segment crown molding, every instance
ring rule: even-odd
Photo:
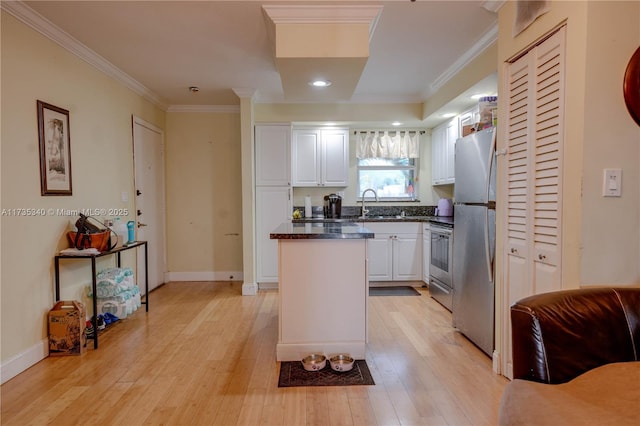
[[[367,24],[369,27],[369,38],[371,38],[378,22],[383,6],[381,5],[302,5],[278,4],[276,5],[262,5],[263,11],[274,24],[326,24],[330,23],[341,24]]]
[[[167,108],[167,112],[197,113],[240,113],[240,107],[237,105],[171,105]]]
[[[383,8],[381,5],[302,5],[281,4],[277,5],[263,5],[262,7],[272,21],[276,24],[306,24],[329,23],[370,23],[378,17]]]
[[[76,39],[58,27],[50,21],[29,7],[21,1],[0,1],[0,8],[28,26],[54,42],[94,67],[106,75],[114,79],[155,105],[164,110],[169,106],[155,93]]]
[[[476,44],[453,63],[445,72],[438,76],[430,86],[431,93],[434,93],[447,83],[452,78],[485,50],[496,42],[498,37],[498,26],[496,22],[482,37]]]

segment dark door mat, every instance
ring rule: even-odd
[[[422,294],[414,288],[410,286],[386,286],[384,287],[369,287],[369,296],[419,296]]]
[[[313,386],[337,386],[360,385],[375,385],[374,381],[365,360],[356,360],[352,369],[347,372],[337,372],[332,370],[328,361],[326,367],[319,371],[312,372],[304,370],[302,363],[299,361],[285,361],[281,362],[278,387]]]

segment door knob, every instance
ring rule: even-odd
[[[138,228],[145,227],[149,225],[139,222],[138,221],[137,225]]]

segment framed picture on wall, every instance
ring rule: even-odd
[[[39,100],[37,101],[40,159],[41,191],[41,195],[72,195],[71,155],[70,150],[69,111]]]

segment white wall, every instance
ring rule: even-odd
[[[242,271],[242,183],[240,155],[240,115],[236,113],[188,113],[168,112],[166,121],[167,151],[166,181],[167,189],[167,248],[168,268],[172,281],[200,276],[202,280],[211,279],[227,280],[231,276],[238,280]]]
[[[35,208],[52,209],[126,208],[133,213],[134,202],[131,119],[135,115],[163,128],[165,113],[51,41],[27,27],[3,11],[1,25],[2,60],[1,159],[1,209]],[[44,216],[32,217],[1,216],[1,351],[2,382],[47,355],[47,313],[54,303],[54,268],[53,257],[60,249],[68,247],[66,234],[71,217],[48,213]],[[73,196],[40,196],[38,132],[36,103],[37,99],[70,110],[70,135]],[[91,282],[90,262],[65,261],[62,267],[62,299],[82,299],[85,285]],[[123,190],[129,194],[129,202],[120,201]],[[103,260],[98,265],[111,265],[113,261]]]
[[[622,80],[626,64],[640,42],[640,2],[604,1],[549,2],[549,11],[540,17],[528,28],[514,38],[512,31],[515,14],[515,2],[509,1],[499,10],[499,59],[501,64],[562,23],[567,24],[567,64],[566,73],[565,138],[563,170],[562,249],[562,286],[568,288],[594,284],[628,284],[640,282],[640,238],[640,213],[638,163],[640,156],[640,130],[626,110],[622,95]],[[623,193],[621,198],[605,198],[601,196],[602,170],[606,167],[623,167]],[[505,96],[499,97],[499,109],[504,110]],[[502,243],[502,229],[498,226],[498,244]],[[504,79],[501,68],[500,82]]]
[[[585,69],[585,116],[582,197],[580,285],[640,283],[640,127],[633,121],[624,103],[622,92],[623,77],[628,61],[640,44],[640,2],[589,2],[587,17],[587,49]],[[602,198],[603,168],[622,168],[622,197]]]

